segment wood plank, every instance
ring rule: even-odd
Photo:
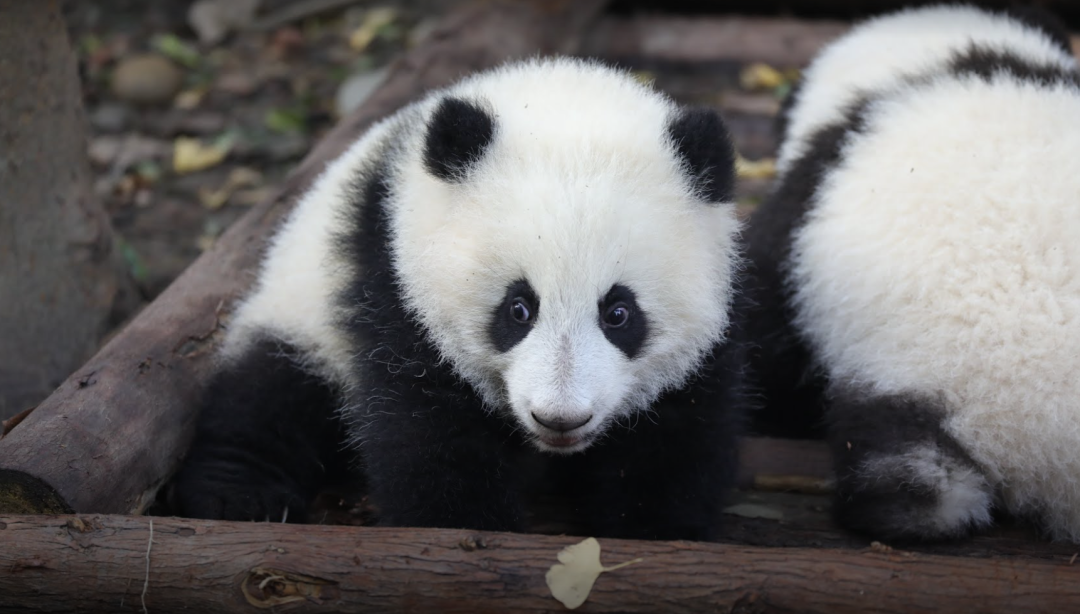
[[[0,516],[0,612],[103,612],[134,611],[167,612],[251,612],[271,608],[300,612],[558,612],[566,609],[552,597],[544,578],[561,549],[580,538],[436,529],[393,529],[200,521],[186,519],[108,516]],[[878,548],[846,550],[756,547],[684,542],[653,542],[601,539],[601,562],[608,566],[638,558],[642,561],[599,576],[581,612],[764,612],[847,613],[968,612],[1003,613],[1070,612],[1080,600],[1080,569],[1063,556],[1054,559],[946,557]]]

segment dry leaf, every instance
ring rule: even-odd
[[[262,182],[262,176],[259,172],[249,168],[237,167],[231,171],[227,179],[220,189],[214,190],[205,187],[199,188],[198,195],[200,201],[205,208],[212,210],[218,209],[225,205],[236,191],[241,188],[259,186]]]
[[[223,141],[210,145],[204,145],[198,138],[179,137],[174,141],[173,154],[173,170],[179,174],[191,173],[215,166],[223,161],[231,148],[231,141]]]
[[[740,74],[740,83],[743,89],[750,90],[766,89],[771,90],[785,83],[785,78],[783,74],[774,68],[764,63],[753,63],[746,67]]]
[[[640,562],[644,559],[639,558],[606,568],[600,564],[600,545],[595,538],[590,537],[577,544],[566,547],[557,554],[559,563],[553,565],[545,575],[546,582],[554,597],[569,609],[575,609],[585,602],[597,577],[603,572],[613,571],[622,567]]]
[[[776,176],[776,167],[774,158],[765,158],[755,161],[747,160],[740,155],[736,159],[736,171],[737,177],[745,179],[768,179]]]
[[[397,10],[389,7],[373,8],[366,14],[363,21],[357,29],[352,32],[349,39],[349,46],[356,51],[364,51],[371,43],[383,28],[393,23],[397,18]]]

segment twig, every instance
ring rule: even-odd
[[[150,567],[150,554],[153,541],[153,519],[149,517],[149,535],[145,557],[146,561],[145,576],[143,589],[141,595],[141,601],[143,613],[148,614],[148,612],[145,601],[145,597],[148,591]]]

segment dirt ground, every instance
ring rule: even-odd
[[[380,82],[387,65],[403,50],[423,40],[440,16],[457,3],[409,0],[381,4],[361,3],[316,10],[342,2],[283,0],[264,0],[257,14],[216,41],[201,40],[188,15],[191,3],[173,0],[149,3],[132,0],[104,0],[69,4],[66,13],[83,80],[90,131],[89,153],[95,176],[95,192],[111,216],[126,259],[146,299],[152,299],[252,205],[269,196],[278,183],[343,113],[342,104],[355,105]],[[776,145],[770,121],[788,84],[785,80],[768,88],[745,84],[746,65],[734,63],[695,69],[644,64],[630,66],[681,101],[719,105],[727,112],[741,153],[750,159],[768,158]],[[751,179],[743,201],[752,206],[766,185]],[[623,10],[630,14],[643,9],[630,7]]]
[[[352,77],[361,91],[354,98],[377,85],[387,64],[404,49],[419,42],[452,2],[399,2],[372,8],[365,4],[320,11],[311,2],[265,2],[257,17],[219,42],[202,42],[187,20],[189,1],[142,2],[125,0],[105,0],[89,3],[70,3],[65,12],[80,68],[90,129],[89,151],[95,178],[95,192],[111,216],[126,259],[147,300],[155,296],[252,205],[267,197],[276,185],[338,118],[341,90]],[[303,12],[290,14],[298,5],[310,6]]]

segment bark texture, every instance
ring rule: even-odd
[[[268,609],[293,612],[413,612],[418,613],[565,612],[544,581],[560,550],[582,538],[432,529],[387,529],[108,516],[0,516],[0,612],[116,612],[131,611],[166,612],[255,612]],[[792,612],[834,614],[1071,612],[1080,598],[1079,569],[1066,556],[1054,559],[945,557],[884,549],[840,550],[753,547],[703,543],[601,540],[601,562],[608,567],[637,558],[641,562],[599,575],[581,612]]]
[[[92,195],[89,164],[86,153],[86,128],[79,77],[58,1],[0,0],[0,421],[40,402],[96,349],[104,334],[138,303],[137,292],[122,263],[107,215]]]

